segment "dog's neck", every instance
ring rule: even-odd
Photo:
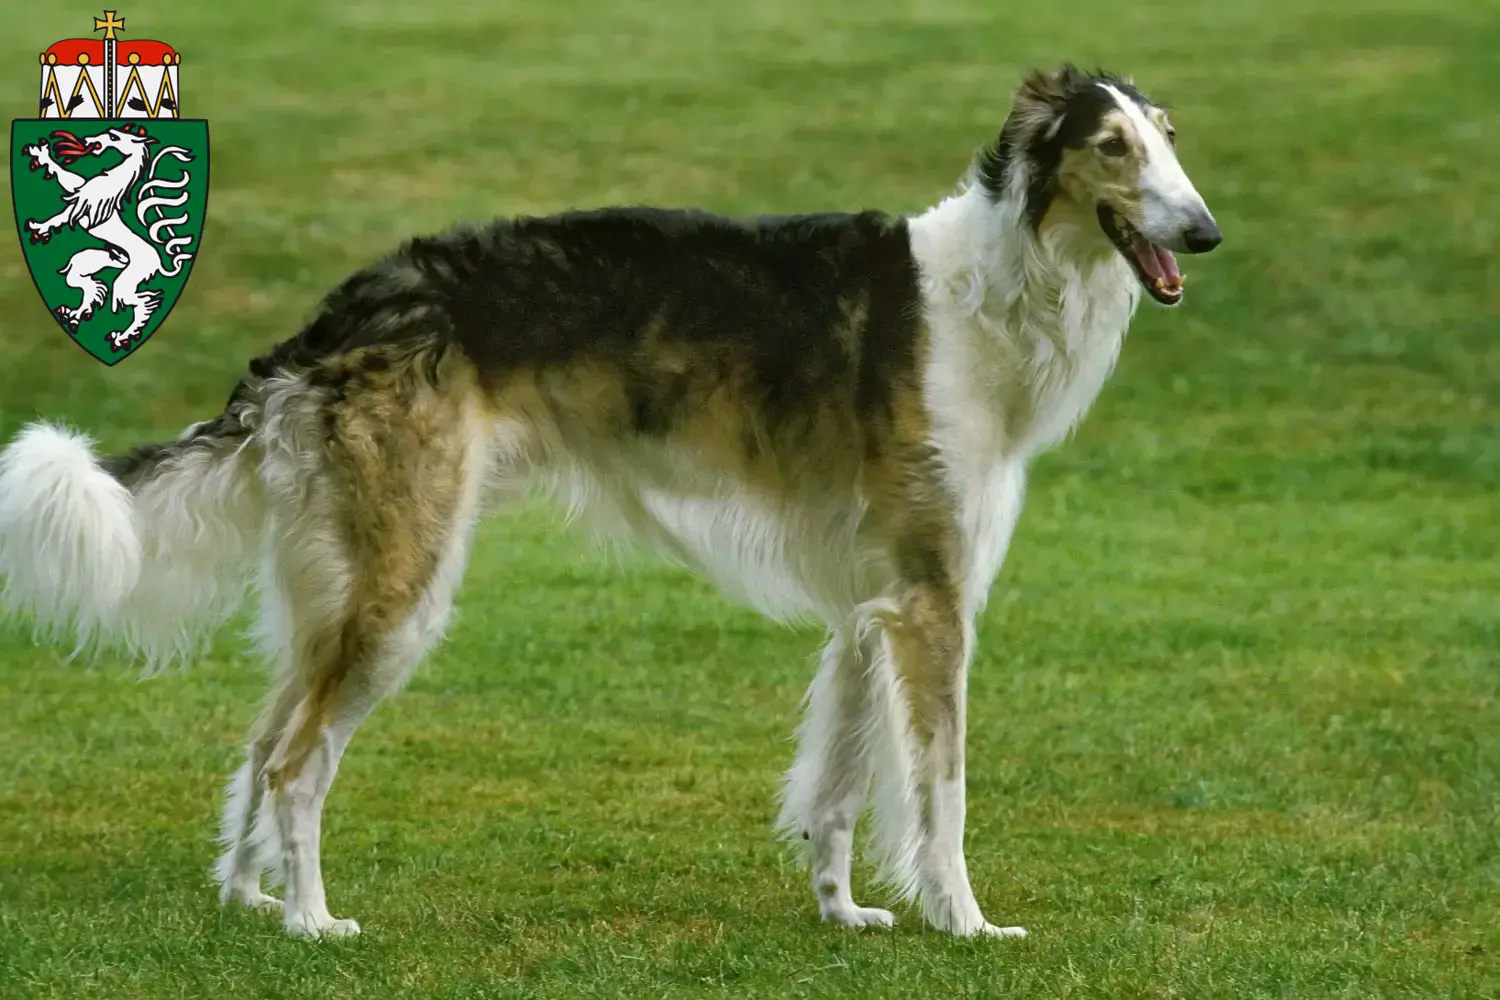
[[[909,222],[913,251],[919,264],[933,354],[929,380],[940,390],[985,406],[1010,446],[1028,453],[1045,448],[1062,436],[1081,418],[1109,374],[1142,291],[1136,278],[1085,211],[1056,205],[1039,234],[1026,215],[1024,177],[1016,177],[1002,199],[992,199],[979,184],[965,183],[956,193]]]
[[[1018,326],[1055,325],[1076,330],[1089,325],[1077,312],[1105,300],[1127,299],[1132,310],[1139,300],[1140,287],[1127,265],[1104,237],[1089,211],[1059,203],[1050,211],[1040,234],[1027,217],[1024,177],[1017,177],[1000,200],[994,200],[977,184],[967,178],[956,193],[911,221],[913,247],[923,268],[924,292],[933,302],[975,319],[980,325],[1001,326],[1019,334]]]

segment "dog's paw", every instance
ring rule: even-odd
[[[280,911],[284,908],[281,900],[262,891],[259,874],[253,876],[237,875],[222,883],[219,889],[220,903],[225,906],[234,905],[253,910],[269,910]]]
[[[360,925],[354,919],[339,919],[325,914],[288,914],[285,925],[286,930],[291,936],[310,939],[339,938],[357,936],[360,932]]]
[[[835,923],[848,928],[881,927],[891,927],[895,921],[895,915],[890,911],[877,908],[852,906],[837,908],[826,908],[821,915],[822,921]]]
[[[973,932],[971,936],[982,936],[996,938],[1019,938],[1028,936],[1028,932],[1024,927],[1016,926],[1010,926],[1002,927],[985,922],[980,928]]]
[[[962,897],[947,896],[935,898],[923,897],[923,912],[926,923],[934,929],[961,938],[987,937],[992,938],[1015,938],[1027,936],[1026,928],[1017,926],[999,926],[989,923],[984,917],[977,904],[970,896],[966,906]]]
[[[237,893],[228,901],[251,910],[278,911],[283,910],[283,901],[258,889],[256,890]]]

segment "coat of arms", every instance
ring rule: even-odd
[[[41,86],[37,118],[13,120],[11,140],[12,195],[23,254],[45,305],[68,335],[95,358],[111,366],[134,352],[157,330],[181,294],[198,251],[204,223],[208,183],[208,132],[206,119],[181,119],[179,80],[180,53],[162,41],[118,39],[126,20],[109,11],[93,21],[102,38],[64,39],[40,53]]]

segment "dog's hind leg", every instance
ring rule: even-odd
[[[227,789],[220,840],[226,849],[214,866],[213,874],[220,884],[220,902],[234,902],[252,908],[280,908],[282,902],[262,890],[262,876],[266,868],[279,863],[280,845],[273,817],[265,808],[266,798],[265,765],[277,739],[305,692],[288,671],[283,671],[262,715],[254,727],[244,763],[232,776]]]
[[[416,362],[371,364],[364,372],[326,372],[323,379],[359,381],[282,417],[289,424],[306,417],[303,433],[289,427],[277,432],[281,455],[270,455],[265,466],[291,469],[283,483],[275,470],[265,473],[277,506],[271,535],[276,541],[264,578],[267,601],[262,630],[282,662],[279,690],[251,745],[243,780],[244,800],[228,817],[230,846],[220,865],[227,897],[262,903],[254,841],[260,839],[277,853],[276,865],[286,881],[282,916],[290,934],[313,937],[358,934],[358,923],[333,917],[327,905],[320,864],[321,814],[342,755],[355,731],[380,700],[403,683],[442,634],[465,560],[491,443],[470,382],[451,372],[428,386]]]
[[[384,696],[400,686],[443,632],[451,604],[451,588],[439,582],[430,587],[416,608],[392,627],[386,626],[383,609],[366,609],[345,621],[336,640],[327,633],[315,645],[323,648],[302,663],[316,676],[291,714],[264,766],[281,857],[279,866],[285,878],[284,921],[288,932],[302,937],[345,936],[360,932],[355,920],[335,918],[329,911],[320,868],[321,814],[343,753],[357,728]]]
[[[849,626],[833,632],[823,652],[820,668],[808,692],[796,759],[786,778],[779,827],[785,837],[803,843],[821,919],[852,927],[893,924],[894,916],[888,910],[858,906],[852,897],[851,876],[854,827],[868,795],[870,772],[861,729],[871,712],[871,693],[866,669],[874,638]]]

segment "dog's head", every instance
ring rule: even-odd
[[[1021,197],[1028,222],[1040,235],[1051,225],[1082,222],[1129,262],[1148,293],[1163,305],[1175,305],[1182,299],[1182,279],[1172,252],[1206,253],[1221,243],[1220,229],[1177,158],[1175,131],[1164,108],[1150,101],[1128,81],[1102,72],[1089,74],[1068,64],[1054,71],[1033,73],[1022,82],[998,141],[983,153],[978,164],[979,179],[992,199]]]

